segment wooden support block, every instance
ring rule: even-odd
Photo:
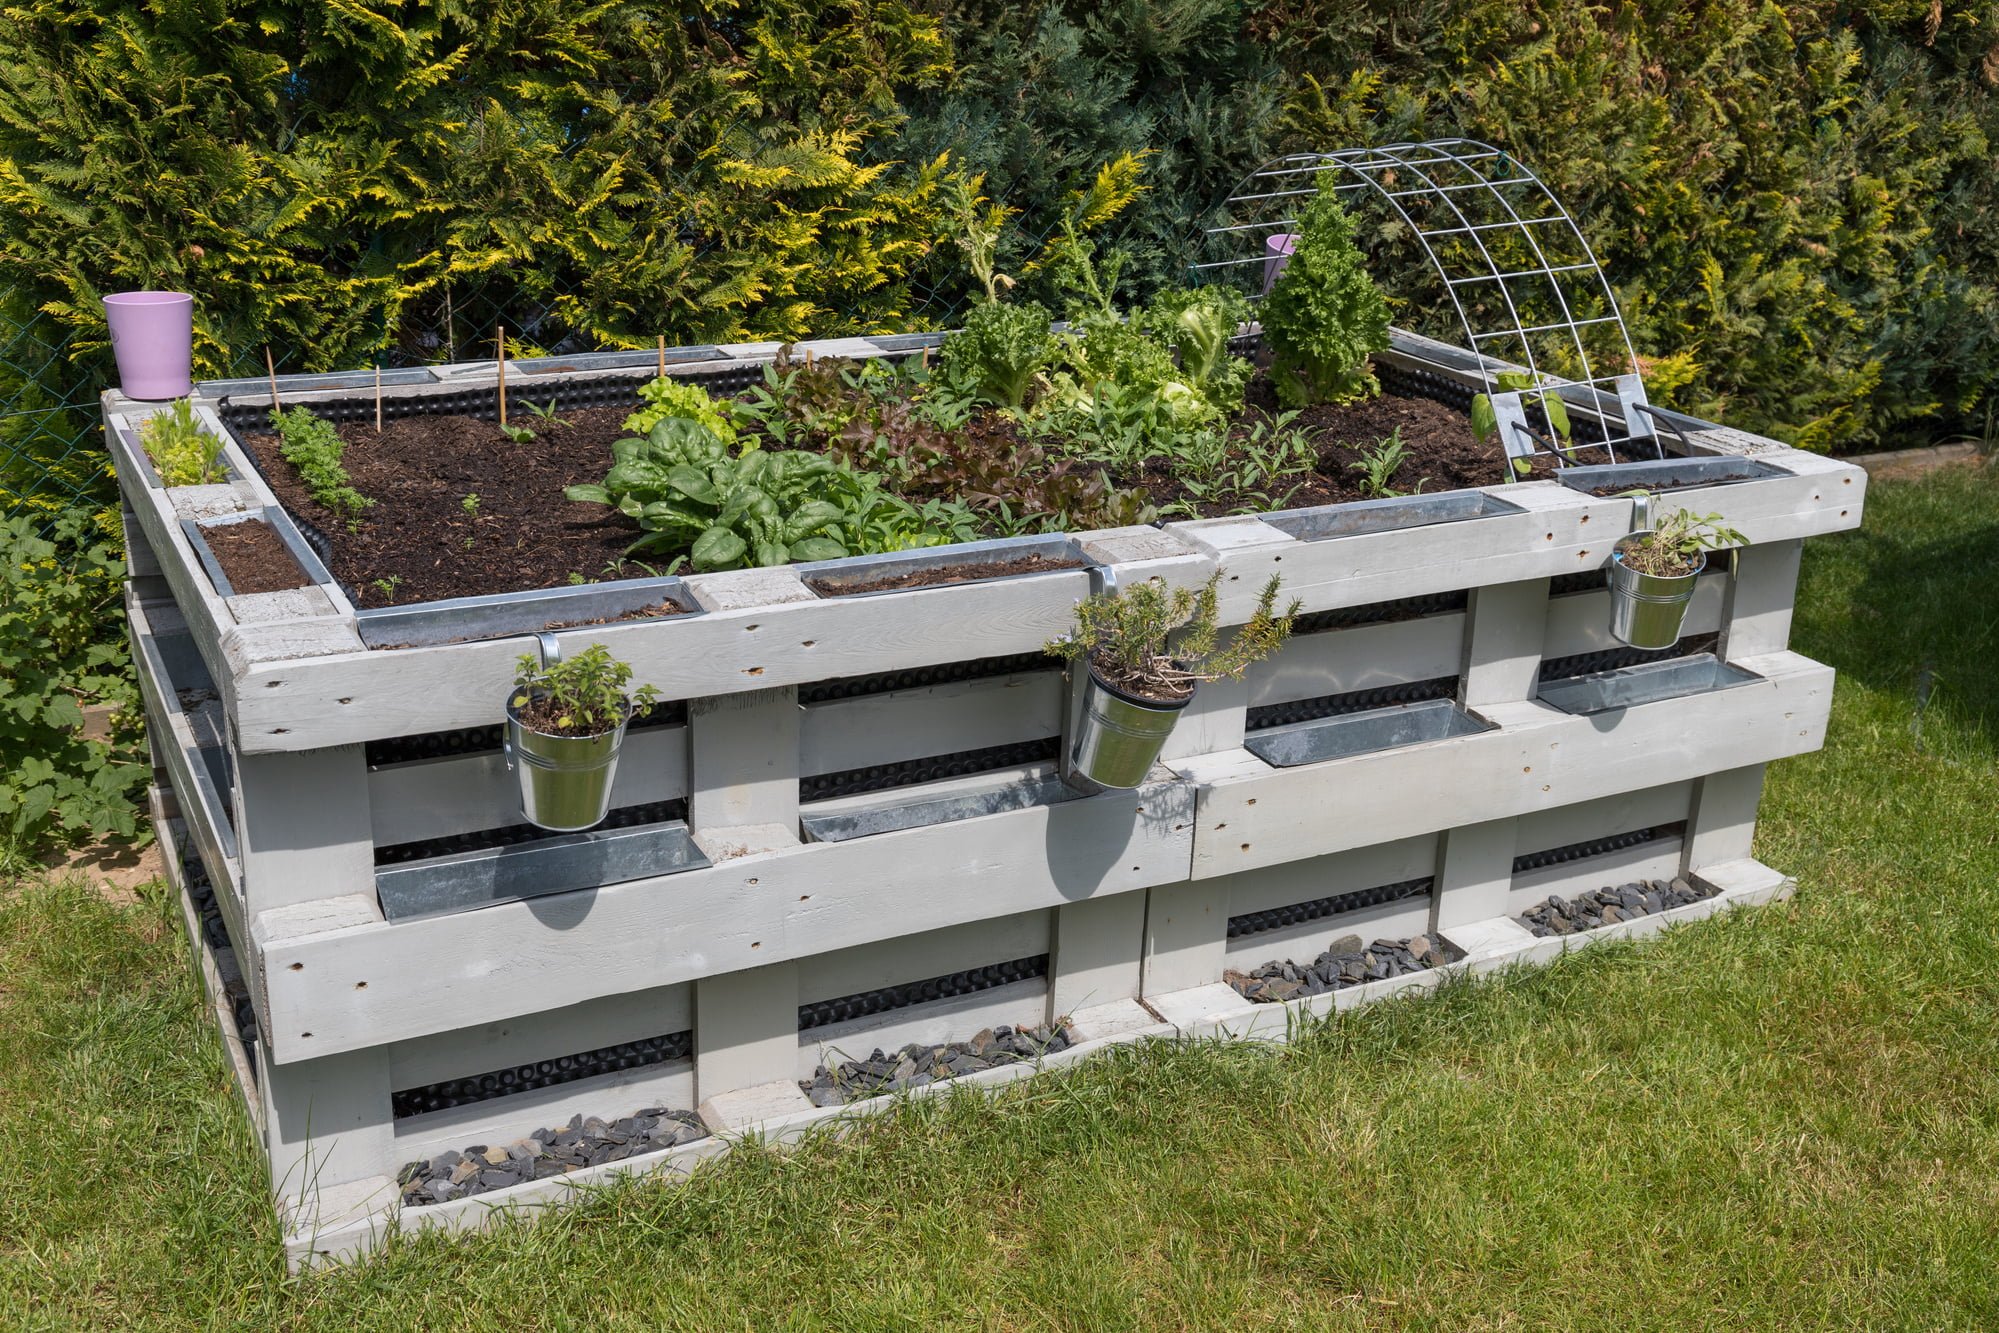
[[[1522,701],[1533,696],[1546,639],[1549,579],[1539,578],[1475,588],[1470,595],[1463,661],[1461,703],[1472,710],[1493,703]]]
[[[1142,992],[1146,996],[1180,991],[1217,982],[1226,966],[1231,879],[1187,881],[1153,887],[1147,894]]]
[[[1169,761],[1192,756],[1240,749],[1246,734],[1247,711],[1250,701],[1249,679],[1219,680],[1201,684],[1178,720],[1162,748],[1161,758]]]
[[[1052,1022],[1083,1008],[1137,997],[1141,992],[1141,966],[1146,927],[1145,894],[1133,893],[1080,900],[1056,908],[1049,971],[1048,1017]]]
[[[696,832],[757,825],[774,825],[795,830],[798,823],[801,722],[796,687],[787,687],[696,699],[689,703],[690,767],[690,823]]]
[[[1450,829],[1442,834],[1438,851],[1436,887],[1432,897],[1432,928],[1444,930],[1506,913],[1516,846],[1517,819],[1504,818]]]
[[[1736,562],[1723,619],[1722,657],[1728,658],[1781,651],[1788,647],[1803,541],[1799,539],[1743,547],[1734,556]]]
[[[1695,782],[1682,868],[1695,871],[1717,863],[1748,859],[1751,854],[1757,812],[1763,785],[1765,764],[1755,764],[1706,775]]]
[[[396,1160],[389,1053],[385,1046],[351,1051],[280,1066],[271,1066],[259,1044],[259,1089],[263,1102],[273,1195],[281,1199],[309,1203],[319,1191],[394,1173]]]
[[[234,800],[248,915],[333,897],[374,895],[374,841],[364,747],[356,744],[304,752],[239,755]]]
[[[696,982],[694,1011],[696,1096],[705,1104],[723,1095],[794,1077],[798,1053],[798,971],[796,962],[788,961],[700,979]]]

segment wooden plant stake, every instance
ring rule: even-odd
[[[657,373],[659,378],[664,378],[666,373],[666,338],[661,334],[658,340],[658,354]]]
[[[275,375],[274,362],[271,351],[268,344],[265,349],[268,382],[273,402],[273,412],[282,412]]]
[[[498,402],[499,426],[504,429],[507,423],[505,331],[503,325],[497,329],[498,365]]]
[[[375,430],[378,435],[382,432],[383,424],[382,391],[382,373],[378,356],[374,369],[374,386]]]

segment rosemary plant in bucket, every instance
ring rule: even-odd
[[[619,751],[631,713],[654,703],[659,694],[650,684],[628,691],[633,669],[595,644],[572,658],[543,665],[534,655],[522,655],[507,707],[506,760],[518,779],[523,813],[531,824],[554,831],[579,831],[601,822],[608,810]]]
[[[1047,645],[1048,652],[1089,669],[1083,715],[1071,753],[1072,771],[1105,788],[1132,788],[1143,782],[1179,715],[1201,682],[1239,676],[1251,665],[1273,653],[1288,636],[1301,603],[1295,600],[1280,614],[1275,607],[1281,579],[1274,575],[1261,591],[1255,612],[1224,646],[1217,621],[1219,571],[1199,589],[1169,589],[1157,579],[1089,598],[1078,605],[1074,632]]]

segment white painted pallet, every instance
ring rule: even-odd
[[[812,841],[803,819],[1047,776],[1070,698],[1053,665],[827,697],[822,683],[1034,653],[1065,628],[1091,580],[1082,570],[857,598],[822,598],[787,568],[689,577],[698,615],[561,631],[566,650],[601,642],[685,708],[685,720],[632,732],[615,789],[619,808],[680,802],[705,864],[437,916],[387,920],[375,891],[376,852],[489,833],[516,821],[514,782],[495,750],[370,761],[373,744],[496,724],[523,638],[369,651],[337,585],[260,598],[222,597],[189,544],[181,519],[274,506],[275,499],[233,443],[225,486],[163,490],[130,439],[142,406],[111,398],[106,415],[135,553],[128,605],[160,779],[157,815],[206,865],[260,1024],[254,1075],[237,1055],[298,1263],[358,1251],[398,1224],[392,1179],[401,1162],[472,1142],[505,1141],[575,1112],[616,1116],[650,1103],[696,1107],[731,1135],[749,1123],[782,1139],[857,1113],[811,1111],[796,1083],[823,1061],[1070,1016],[1082,1043],[1049,1065],[1151,1034],[1251,1035],[1443,978],[1440,971],[1247,1014],[1222,973],[1277,957],[1309,958],[1336,938],[1438,931],[1469,950],[1462,972],[1549,953],[1505,919],[1531,901],[1636,876],[1701,875],[1745,893],[1769,887],[1746,867],[1765,765],[1822,743],[1832,672],[1786,648],[1802,539],[1858,525],[1864,474],[1778,446],[1755,454],[1769,475],[1673,496],[1751,536],[1733,572],[1702,580],[1686,623],[1751,683],[1580,717],[1536,700],[1543,663],[1612,649],[1603,590],[1549,596],[1553,578],[1599,568],[1632,505],[1543,481],[1487,488],[1489,516],[1310,541],[1257,516],[1079,534],[1079,548],[1126,584],[1155,576],[1184,587],[1223,570],[1224,619],[1240,622],[1273,572],[1315,612],[1463,592],[1464,608],[1302,634],[1244,680],[1203,687],[1146,786],[835,841]],[[1465,736],[1279,769],[1246,749],[1267,709],[1454,677],[1457,704],[1490,726]],[[396,1118],[394,1093],[687,1032],[687,1056]],[[723,1149],[727,1135],[669,1153],[401,1216],[417,1227],[465,1228],[631,1170],[685,1171]],[[806,1007],[1029,959],[1039,972],[967,992],[801,1029]],[[1229,919],[1421,878],[1428,892],[1231,939]],[[826,784],[976,751],[1007,756],[1001,769],[807,801]],[[1514,873],[1520,854],[1661,825],[1679,830],[1634,850]],[[491,365],[453,368],[393,392],[409,398],[486,383]],[[279,385],[288,403],[354,394],[324,379]],[[749,366],[775,349],[734,348],[696,367]],[[1015,1066],[951,1082],[995,1087],[1032,1072]],[[632,378],[625,362],[589,361],[580,374]],[[181,691],[206,682],[218,701],[190,707]]]

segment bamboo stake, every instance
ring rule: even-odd
[[[657,369],[658,377],[664,378],[666,373],[666,338],[661,334],[658,340],[658,360]]]
[[[275,374],[274,363],[271,351],[268,345],[264,348],[267,365],[267,374],[273,405],[273,412],[282,411]]]
[[[504,429],[507,424],[506,371],[505,334],[504,325],[497,329],[498,365],[498,401],[499,425]]]

